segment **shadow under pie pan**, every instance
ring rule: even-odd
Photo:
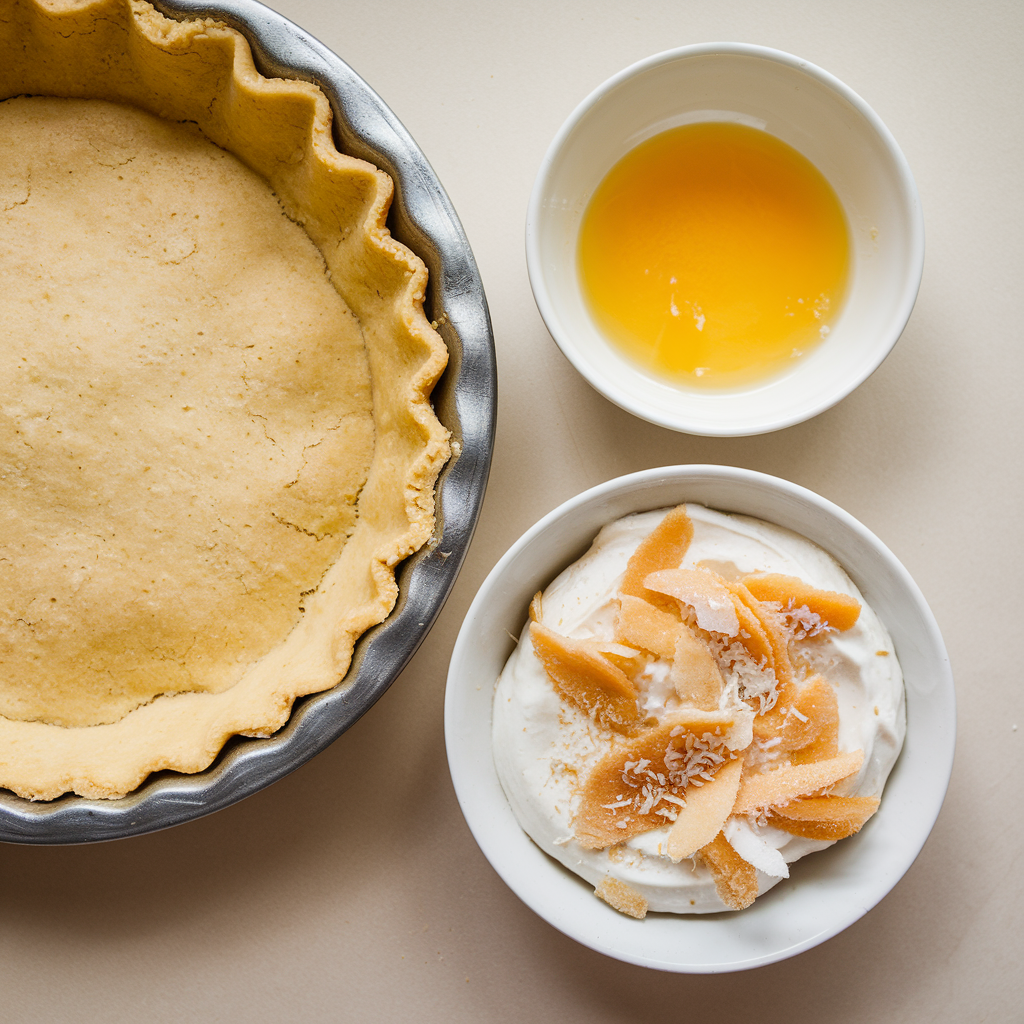
[[[192,774],[158,770],[128,795],[110,801],[69,795],[37,803],[0,789],[0,841],[39,844],[69,844],[108,840],[146,833],[195,819],[247,797],[296,769],[333,742],[379,698],[407,664],[438,615],[456,579],[477,522],[490,466],[496,406],[496,368],[490,323],[483,288],[469,245],[447,196],[421,151],[382,100],[346,63],[294,24],[252,0],[228,0],[215,4],[183,0],[161,0],[153,5],[165,17],[178,21],[210,17],[238,31],[249,44],[256,68],[263,76],[313,83],[325,94],[332,108],[334,143],[341,152],[368,161],[391,176],[395,190],[387,222],[391,235],[423,260],[430,272],[423,312],[434,322],[448,350],[448,366],[434,387],[431,400],[436,417],[450,433],[452,454],[435,483],[435,526],[429,541],[394,569],[399,595],[390,616],[358,638],[344,681],[328,690],[297,698],[286,725],[269,737],[232,736],[208,769]]]

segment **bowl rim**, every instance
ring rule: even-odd
[[[914,309],[923,275],[925,243],[924,222],[919,193],[909,163],[889,129],[869,104],[841,80],[819,66],[787,52],[762,45],[736,42],[708,42],[673,48],[634,62],[599,85],[577,105],[553,138],[541,162],[529,199],[525,233],[527,268],[535,302],[548,331],[566,358],[593,388],[622,409],[642,419],[673,430],[703,436],[748,436],[771,432],[811,419],[841,401],[876,371],[898,341]],[[758,58],[792,68],[814,79],[846,101],[862,116],[882,142],[896,172],[902,201],[908,214],[910,247],[903,288],[886,344],[878,346],[852,378],[787,415],[765,415],[756,427],[708,421],[698,415],[682,413],[675,415],[655,409],[635,397],[615,379],[598,374],[559,317],[544,274],[540,235],[544,198],[558,157],[581,121],[624,82],[655,68],[681,60],[707,56],[738,56]]]
[[[426,545],[397,568],[399,599],[389,617],[358,639],[345,681],[329,690],[299,698],[285,727],[268,738],[233,736],[208,769],[189,775],[167,771],[152,774],[134,792],[115,800],[97,800],[69,794],[48,802],[33,802],[0,789],[0,841],[41,845],[77,844],[117,839],[152,832],[204,816],[251,795],[292,772],[332,743],[379,699],[411,659],[445,603],[464,560],[479,517],[488,478],[496,425],[497,381],[493,334],[482,282],[469,243],[448,196],[422,151],[377,93],[337,55],[292,22],[254,0],[152,0],[159,13],[176,20],[212,17],[238,30],[249,43],[257,69],[267,77],[291,77],[318,85],[332,104],[335,141],[342,150],[367,159],[391,174],[396,189],[388,222],[393,234],[424,260],[430,273],[424,311],[436,321],[449,350],[449,365],[432,394],[436,414],[458,443],[436,482],[436,529]]]
[[[768,965],[810,949],[850,926],[886,896],[910,868],[926,842],[941,809],[952,772],[956,733],[956,700],[948,656],[936,620],[909,572],[880,540],[849,513],[813,491],[777,477],[750,470],[718,465],[681,465],[646,470],[609,480],[569,499],[531,526],[508,550],[484,580],[466,615],[451,657],[445,696],[445,734],[449,767],[457,799],[476,843],[499,876],[525,904],[563,934],[601,953],[628,963],[679,973],[723,973]],[[932,747],[919,745],[927,738],[915,733],[915,768],[927,763],[929,787],[916,795],[919,831],[907,837],[901,822],[885,853],[885,870],[861,885],[853,899],[841,892],[842,913],[811,934],[789,935],[785,941],[751,956],[746,946],[756,925],[744,923],[763,901],[737,914],[691,915],[654,914],[654,918],[685,922],[683,928],[700,917],[735,921],[737,937],[746,930],[742,945],[737,938],[735,957],[700,963],[669,951],[652,957],[640,931],[647,922],[635,922],[609,911],[596,929],[594,913],[586,923],[578,911],[584,900],[606,911],[589,893],[589,887],[537,847],[520,827],[500,785],[491,755],[490,720],[493,689],[473,668],[471,647],[484,636],[485,609],[495,594],[522,586],[534,579],[519,561],[532,546],[542,543],[564,520],[587,510],[603,511],[605,524],[629,511],[605,511],[618,496],[629,497],[631,512],[670,505],[663,497],[645,498],[657,489],[684,491],[701,487],[743,487],[753,496],[771,489],[786,503],[810,506],[817,522],[834,522],[847,534],[868,545],[895,577],[902,598],[911,603],[937,671],[929,681],[929,703],[942,726]],[[825,869],[824,880],[808,881],[802,899],[827,900],[833,876]],[[908,687],[908,738],[893,773],[907,760],[913,711]],[[580,553],[540,572],[545,585]],[[480,704],[487,699],[487,727],[480,721]],[[593,533],[580,539],[580,549],[591,542]],[[818,853],[817,858],[828,857],[832,849]]]

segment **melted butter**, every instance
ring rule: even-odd
[[[732,123],[698,123],[667,131],[637,146],[613,167],[594,193],[581,223],[578,259],[583,290],[595,320],[607,338],[640,367],[671,383],[706,388],[746,386],[778,376],[825,338],[844,298],[849,266],[849,236],[842,206],[825,177],[796,150],[765,132]]]

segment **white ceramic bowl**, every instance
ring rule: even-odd
[[[564,933],[595,950],[628,962],[676,972],[708,973],[747,969],[780,960],[815,946],[856,921],[886,895],[912,864],[935,822],[948,785],[955,738],[955,697],[947,655],[933,615],[906,569],[874,535],[844,511],[813,492],[774,477],[732,467],[679,466],[642,472],[610,481],[573,498],[538,522],[509,550],[486,579],[467,614],[452,656],[446,693],[445,724],[448,759],[457,797],[477,842],[499,875],[528,906]],[[857,836],[801,860],[786,879],[742,912],[684,916],[651,913],[643,922],[627,918],[594,897],[593,888],[541,851],[520,828],[500,786],[491,755],[491,703],[497,679],[525,623],[530,597],[586,551],[601,526],[629,513],[674,505],[686,501],[759,517],[797,531],[827,550],[842,564],[891,633],[906,681],[908,727],[904,748],[886,786],[880,810]]]
[[[865,380],[885,358],[905,327],[919,290],[924,254],[923,222],[917,190],[905,158],[884,124],[860,97],[824,70],[783,52],[747,44],[721,43],[685,47],[659,54],[633,65],[603,84],[578,106],[553,140],[539,171],[528,209],[526,240],[528,268],[536,302],[547,327],[564,354],[595,389],[627,411],[665,427],[697,434],[731,436],[768,432],[805,420],[833,405]],[[608,343],[587,309],[577,275],[577,253],[579,225],[592,193],[613,165],[639,143],[670,128],[701,121],[731,121],[766,130],[806,156],[829,180],[845,209],[852,245],[850,286],[844,305],[827,338],[781,378],[731,391],[704,391],[673,386],[643,372]]]

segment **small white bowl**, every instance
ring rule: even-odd
[[[575,368],[602,394],[634,415],[673,429],[696,434],[734,436],[768,432],[808,419],[840,401],[878,367],[901,335],[917,298],[923,266],[925,236],[918,194],[906,160],[886,126],[859,96],[824,70],[793,56],[770,48],[735,43],[693,45],[656,55],[629,67],[603,84],[581,103],[558,132],[543,161],[530,199],[526,233],[527,264],[537,305],[551,335]],[[826,340],[782,376],[757,385],[725,392],[675,387],[640,370],[606,340],[590,314],[580,288],[577,263],[579,225],[592,193],[613,165],[638,144],[672,127],[703,121],[735,122],[768,131],[807,157],[830,182],[845,210],[852,246],[850,283],[845,303]]]
[[[902,565],[874,535],[844,511],[811,491],[770,476],[736,468],[696,465],[650,470],[609,481],[568,501],[536,524],[506,553],[482,585],[466,617],[453,652],[446,691],[445,730],[450,771],[461,808],[482,851],[509,887],[542,918],[580,943],[620,960],[663,970],[690,973],[715,973],[751,968],[784,959],[819,944],[852,924],[883,898],[910,867],[928,836],[940,809],[951,773],[955,735],[955,697],[948,659],[937,625],[920,591]],[[591,887],[540,850],[521,829],[500,786],[491,752],[491,708],[495,683],[525,623],[530,597],[586,551],[601,526],[629,513],[671,506],[687,501],[754,516],[788,527],[820,545],[842,564],[891,633],[905,677],[908,727],[903,751],[887,783],[879,811],[857,836],[801,860],[789,878],[741,912],[693,916],[650,914],[643,922],[624,917],[596,898]]]

